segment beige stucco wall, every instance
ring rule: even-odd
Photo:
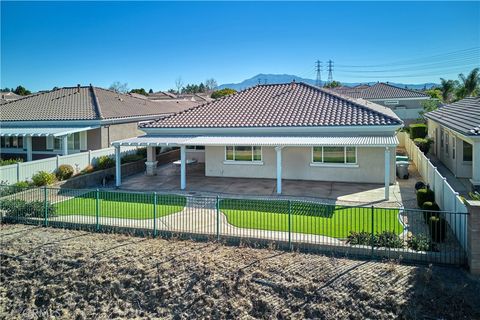
[[[101,140],[102,148],[110,147],[110,143],[114,141],[124,139],[136,137],[145,134],[145,132],[138,130],[138,125],[135,121],[131,123],[118,124],[110,125],[109,127],[105,127],[105,126],[101,128]]]
[[[360,182],[369,183],[384,183],[384,154],[385,148],[358,148],[357,155],[358,167],[331,167],[311,166],[311,148],[307,147],[303,148],[297,147],[287,147],[282,150],[282,174],[284,179],[310,180],[325,181]],[[224,147],[206,147],[205,160],[205,176],[243,177],[248,178],[276,178],[276,155],[273,147],[262,147],[263,164],[224,164]],[[395,149],[391,149],[390,182],[395,183]]]

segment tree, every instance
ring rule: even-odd
[[[419,120],[423,121],[424,119],[424,114],[428,112],[433,111],[438,109],[440,103],[438,100],[434,99],[430,99],[422,102],[421,104],[423,108],[423,110],[418,113],[421,115],[421,119]]]
[[[324,86],[324,88],[331,88],[340,87],[341,85],[342,84],[338,81],[333,81],[329,83],[326,83]]]
[[[442,100],[447,103],[451,101],[453,92],[454,92],[456,86],[455,81],[451,80],[447,80],[443,78],[440,78],[441,82],[440,91],[441,89],[442,96]]]
[[[210,78],[205,81],[205,85],[208,92],[214,91],[215,89],[218,85],[215,79],[214,78]]]
[[[111,90],[117,93],[127,93],[128,91],[128,84],[126,83],[120,83],[119,81],[115,81],[109,88],[109,90]]]
[[[229,88],[225,88],[220,90],[215,91],[211,94],[211,98],[216,99],[220,98],[236,93],[237,91],[233,89]]]
[[[7,87],[1,90],[3,92],[9,92],[13,91],[9,88]]]
[[[139,94],[146,96],[148,95],[144,88],[139,88],[141,89],[134,89],[130,90],[130,93],[134,93]]]
[[[177,94],[179,94],[183,91],[182,90],[184,84],[181,77],[178,77],[175,81],[175,86],[177,89]]]
[[[149,89],[149,92],[147,93],[152,94],[154,93],[153,89]]]
[[[480,68],[474,68],[466,77],[463,73],[459,74],[460,83],[460,87],[457,91],[457,97],[461,99],[470,96],[475,96],[479,93],[480,75]]]
[[[30,95],[31,93],[31,91],[27,90],[27,89],[20,85],[13,91],[16,94],[23,96]]]
[[[432,88],[433,89],[426,90],[425,93],[426,94],[430,96],[431,98],[436,99],[442,101],[443,101],[442,92],[440,89]]]

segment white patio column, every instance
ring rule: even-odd
[[[146,166],[146,175],[148,176],[152,176],[156,174],[156,169],[158,161],[156,161],[156,147],[152,147],[151,146],[147,147],[147,160],[145,164]]]
[[[115,145],[115,173],[116,183],[116,187],[120,187],[121,183],[121,154],[120,145]]]
[[[389,195],[390,177],[390,160],[391,162],[390,155],[390,151],[389,147],[386,147],[385,150],[385,171],[384,175],[385,189],[385,200],[389,200]]]
[[[275,146],[276,155],[277,183],[277,194],[281,194],[282,192],[282,147],[277,146],[276,148]]]
[[[181,170],[181,182],[180,187],[183,191],[186,187],[186,146],[181,146],[180,151]]]
[[[472,176],[471,183],[475,186],[480,186],[480,141],[475,141],[472,145]]]
[[[27,151],[27,161],[32,161],[33,157],[32,156],[32,137],[30,136],[25,136],[25,143]]]
[[[64,155],[68,155],[68,136],[66,135],[62,137],[62,154]]]

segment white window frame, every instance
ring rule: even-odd
[[[315,147],[311,147],[311,159],[310,166],[327,167],[358,167],[358,147],[354,146],[313,146]],[[344,163],[325,163],[324,160],[324,147],[343,147],[344,149]],[[346,149],[349,148],[354,148],[355,150],[355,163],[347,163],[346,160]],[[315,162],[314,159],[314,148],[318,148],[319,147],[323,148],[322,149],[322,162]]]
[[[264,164],[263,159],[263,147],[261,146],[248,146],[248,145],[244,147],[251,147],[252,155],[252,161],[241,161],[235,160],[235,148],[240,146],[225,146],[224,147],[224,164],[231,164],[252,165],[262,165]],[[260,156],[261,160],[253,160],[253,148],[255,147],[259,147],[260,149]],[[233,160],[227,160],[227,147],[232,147],[233,149]]]

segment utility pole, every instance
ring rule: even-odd
[[[331,83],[333,80],[333,62],[332,60],[328,60],[328,83]]]
[[[322,83],[321,78],[322,65],[321,64],[322,62],[318,60],[317,60],[315,65],[316,73],[316,86],[320,87]]]

